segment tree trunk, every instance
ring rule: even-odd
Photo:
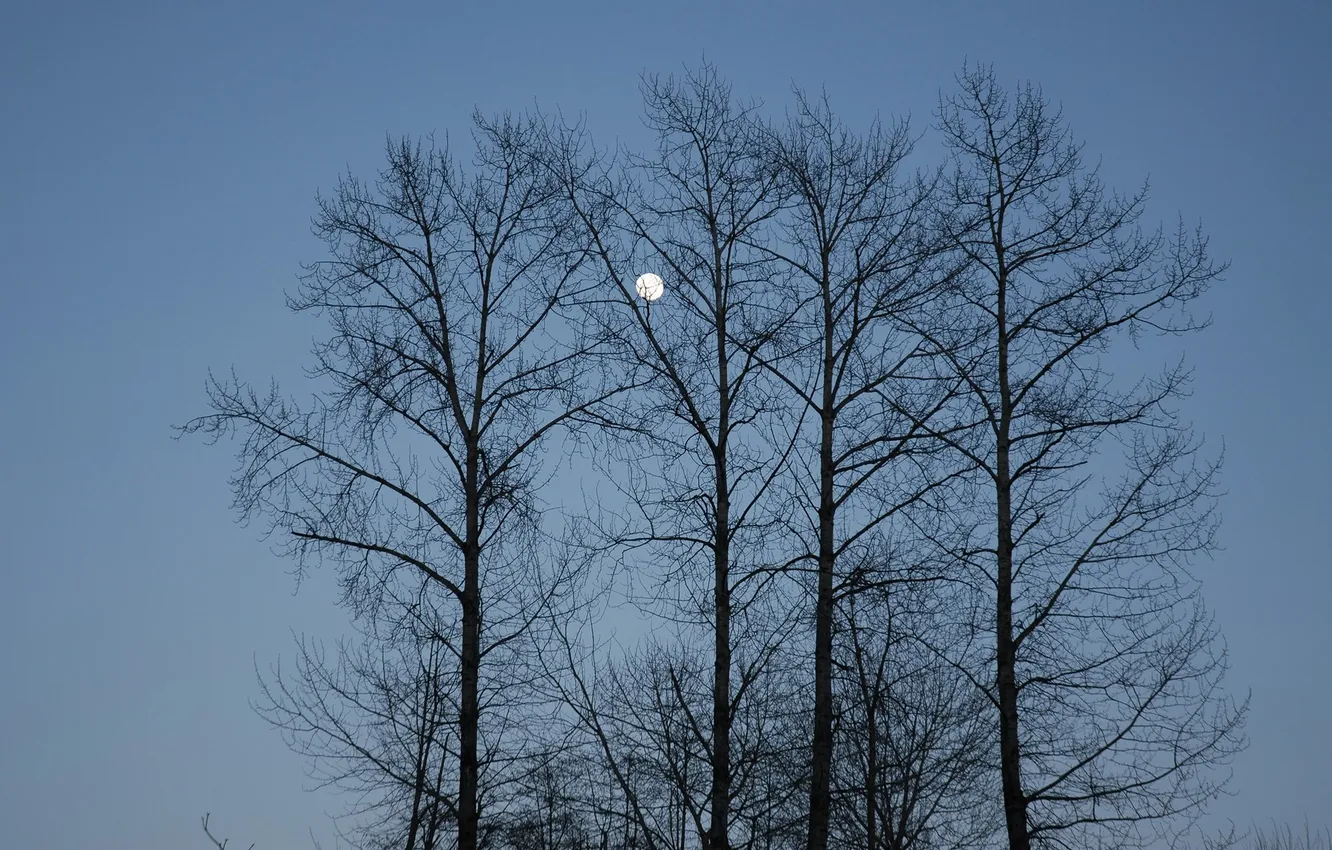
[[[730,794],[730,738],[731,720],[730,687],[731,658],[730,631],[731,606],[729,576],[730,537],[728,451],[731,406],[727,343],[727,322],[723,273],[723,253],[714,231],[713,237],[714,299],[718,308],[715,340],[718,371],[719,406],[717,437],[713,457],[716,493],[714,568],[715,630],[712,739],[713,743],[711,821],[709,828],[709,850],[731,850],[729,840]]]
[[[1000,716],[1000,743],[1002,794],[1010,850],[1030,850],[1025,798],[1021,783],[1017,696],[1015,669],[1015,649],[1012,638],[1011,548],[1006,557],[1001,554],[1000,558],[997,621],[997,681]],[[1001,497],[1001,503],[1007,502],[1007,497]]]
[[[831,766],[833,750],[832,648],[834,561],[834,510],[832,372],[831,351],[825,360],[820,461],[819,543],[815,635],[815,699],[807,850],[826,850],[831,806]],[[825,348],[831,348],[831,336],[825,334]]]
[[[729,850],[730,754],[730,681],[731,651],[729,639],[730,624],[729,563],[729,506],[726,496],[727,482],[723,460],[717,475],[718,486],[717,533],[714,568],[716,617],[714,663],[712,740],[713,744],[711,820],[709,828],[709,850]]]
[[[1012,401],[1008,370],[1008,331],[1006,321],[1006,278],[1001,268],[997,297],[998,363],[1000,402],[1000,417],[996,446],[997,591],[996,598],[996,679],[1000,717],[1000,749],[1002,796],[1010,850],[1030,850],[1025,794],[1022,787],[1016,676],[1016,648],[1013,635],[1013,541],[1011,493],[1010,444],[1009,436],[1012,414]]]
[[[466,464],[466,538],[464,542],[464,581],[462,605],[461,686],[459,713],[459,788],[458,811],[458,850],[477,850],[478,836],[477,787],[478,783],[478,758],[477,749],[479,710],[478,692],[480,656],[480,594],[479,581],[480,533],[479,450],[475,438],[468,441]]]
[[[877,831],[875,798],[877,791],[877,772],[878,754],[877,713],[873,695],[871,695],[866,708],[867,723],[866,727],[867,741],[867,766],[865,784],[866,849],[873,850],[877,847]]]
[[[422,820],[423,811],[422,806],[424,789],[427,780],[429,747],[429,703],[430,693],[428,688],[421,701],[421,735],[418,741],[417,756],[411,813],[406,841],[405,850],[416,850],[417,836]]]
[[[463,602],[461,664],[461,695],[459,725],[460,750],[459,755],[458,850],[476,850],[478,833],[477,791],[478,779],[478,760],[477,749],[479,708],[478,699],[480,628],[478,567],[479,557],[473,549],[465,557],[466,583]]]

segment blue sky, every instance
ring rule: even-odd
[[[993,63],[1002,80],[1041,82],[1112,184],[1128,189],[1151,174],[1154,218],[1203,222],[1216,253],[1234,266],[1208,302],[1216,325],[1186,346],[1198,378],[1186,411],[1204,435],[1227,444],[1224,552],[1199,572],[1233,654],[1232,690],[1252,689],[1251,748],[1236,764],[1235,796],[1215,809],[1238,820],[1327,822],[1332,805],[1332,630],[1329,558],[1328,337],[1332,112],[1332,7],[1309,2],[703,3],[72,3],[55,1],[8,6],[0,40],[0,589],[0,845],[18,848],[179,848],[203,846],[197,817],[209,810],[223,832],[265,848],[309,846],[311,833],[330,846],[332,797],[304,791],[303,765],[246,705],[257,694],[252,669],[291,651],[290,630],[335,636],[343,626],[327,576],[296,586],[253,529],[233,524],[225,480],[235,460],[229,448],[171,441],[170,427],[204,411],[203,380],[209,366],[256,379],[296,380],[317,327],[282,307],[300,263],[322,256],[308,226],[316,193],[347,169],[366,176],[379,167],[385,134],[466,133],[468,113],[532,107],[582,112],[600,139],[642,140],[636,77],[643,69],[669,72],[707,56],[744,93],[781,109],[791,82],[827,89],[838,112],[861,127],[875,113],[912,116],[919,130],[965,58]]]

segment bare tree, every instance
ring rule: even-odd
[[[598,764],[611,789],[593,792],[602,819],[616,824],[625,845],[656,850],[686,850],[707,839],[711,793],[710,732],[707,720],[712,697],[710,667],[699,647],[652,640],[615,655],[574,643],[572,632],[563,632],[560,643],[569,656],[556,678],[562,697],[591,735],[583,761]],[[731,720],[733,771],[730,839],[733,846],[755,849],[795,848],[797,836],[803,841],[804,808],[797,805],[806,765],[800,744],[804,727],[804,700],[794,698],[795,675],[772,669],[774,661],[737,664],[737,689],[745,693]],[[771,656],[780,655],[784,643],[777,641],[765,648]]]
[[[456,821],[458,678],[455,657],[435,635],[456,631],[433,622],[429,629],[403,628],[408,617],[402,616],[364,630],[360,641],[339,640],[333,660],[320,645],[301,638],[293,671],[285,672],[276,664],[269,679],[261,676],[262,700],[254,706],[262,717],[282,732],[290,747],[311,760],[311,774],[321,787],[333,786],[356,796],[356,802],[348,816],[358,821],[351,837],[355,846],[412,850],[433,850],[447,834],[447,825]],[[489,797],[484,784],[478,790],[478,799]]]
[[[403,570],[429,581],[429,591],[456,605],[458,633],[445,642],[458,664],[456,825],[459,850],[478,847],[480,771],[507,765],[523,735],[509,726],[504,712],[489,712],[495,738],[482,753],[484,676],[504,676],[531,643],[531,630],[558,593],[562,578],[545,573],[541,555],[542,513],[536,489],[550,469],[542,455],[553,435],[615,392],[595,379],[597,339],[577,329],[568,312],[581,296],[574,282],[587,248],[558,206],[559,187],[532,157],[540,125],[516,119],[486,120],[476,117],[477,153],[470,172],[448,153],[405,141],[388,144],[388,167],[373,186],[348,176],[321,205],[314,229],[328,244],[333,258],[309,267],[291,307],[328,318],[333,335],[316,347],[318,390],[308,410],[282,398],[276,388],[262,395],[235,379],[209,382],[213,413],[190,422],[183,431],[243,436],[240,470],[233,480],[237,507],[245,517],[265,513],[303,569],[327,557],[340,566],[346,601],[359,611],[371,610]]]
[[[1183,366],[1135,383],[1108,373],[1099,358],[1117,338],[1149,331],[1180,335],[1203,327],[1186,310],[1224,270],[1208,258],[1206,238],[1182,228],[1171,237],[1138,229],[1146,191],[1125,197],[1107,192],[1039,91],[1027,86],[1010,97],[986,68],[961,74],[959,94],[942,99],[939,124],[955,162],[939,225],[972,272],[955,305],[967,321],[951,325],[948,335],[921,326],[967,389],[965,414],[978,424],[967,435],[937,434],[974,465],[983,512],[971,525],[968,544],[949,547],[990,609],[980,659],[992,673],[962,661],[995,709],[1008,844],[1014,850],[1043,846],[1085,847],[1108,837],[1121,847],[1148,840],[1144,829],[1164,828],[1196,812],[1219,791],[1226,777],[1213,771],[1239,746],[1242,714],[1219,690],[1226,659],[1188,571],[1189,559],[1213,547],[1216,464],[1199,459],[1198,445],[1171,407],[1187,386]],[[1122,475],[1098,491],[1093,483],[1115,461],[1115,447],[1123,448]]]
[[[745,324],[741,317],[767,285],[762,256],[750,246],[776,209],[776,179],[762,154],[753,107],[739,107],[713,68],[707,66],[680,79],[645,78],[643,89],[649,126],[659,134],[655,157],[627,157],[629,166],[617,174],[582,155],[576,134],[566,135],[552,160],[566,183],[568,204],[583,225],[602,267],[607,303],[601,314],[602,329],[620,340],[624,364],[646,371],[646,390],[628,398],[607,427],[608,445],[606,457],[621,461],[610,472],[631,506],[630,522],[609,535],[642,574],[650,564],[656,584],[638,589],[650,610],[706,627],[712,649],[708,707],[696,730],[706,734],[705,756],[709,773],[705,848],[723,850],[731,848],[732,808],[740,772],[755,769],[735,760],[733,728],[757,671],[736,676],[735,669],[764,662],[772,621],[761,603],[766,586],[763,498],[784,459],[784,446],[772,438],[782,411],[757,379],[758,364],[733,338]],[[668,290],[658,303],[645,300],[636,291],[635,279],[644,269],[661,273]]]
[[[796,90],[797,108],[785,127],[768,135],[765,151],[789,199],[779,216],[782,238],[753,246],[774,261],[771,298],[753,315],[761,325],[736,341],[757,361],[794,408],[803,411],[793,462],[790,523],[795,554],[781,569],[813,577],[814,623],[812,744],[807,850],[827,848],[833,768],[833,630],[837,602],[889,576],[869,576],[861,567],[878,561],[863,557],[864,546],[882,526],[950,480],[952,474],[930,462],[941,444],[926,430],[944,409],[956,379],[942,379],[920,362],[935,356],[900,316],[911,312],[921,320],[954,274],[927,229],[931,185],[929,180],[901,178],[901,165],[913,147],[905,123],[885,131],[877,122],[861,137],[835,119],[826,98],[816,102]]]
[[[994,836],[999,808],[992,804],[993,748],[983,699],[966,678],[922,648],[915,636],[926,635],[937,645],[948,645],[947,633],[966,639],[949,625],[948,610],[958,602],[947,586],[934,582],[897,582],[852,595],[839,610],[836,655],[838,678],[838,753],[833,791],[832,846],[886,850],[985,847]]]
[[[613,834],[604,821],[598,821],[594,813],[598,804],[592,772],[584,753],[572,752],[543,762],[522,784],[525,804],[521,810],[515,812],[509,825],[504,828],[500,841],[501,846],[515,850],[593,850],[612,847]]]

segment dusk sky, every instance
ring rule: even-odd
[[[0,733],[0,847],[18,850],[183,850],[207,845],[197,821],[208,810],[220,832],[260,850],[333,845],[330,817],[343,803],[329,792],[308,792],[303,761],[248,706],[258,693],[254,670],[292,652],[292,631],[333,639],[347,626],[328,573],[299,588],[260,531],[235,524],[227,485],[236,446],[172,439],[172,426],[208,411],[203,384],[209,368],[297,391],[317,321],[285,310],[300,264],[325,257],[309,226],[317,193],[348,171],[369,178],[382,166],[385,134],[466,138],[470,113],[532,109],[582,114],[599,142],[643,143],[638,76],[713,61],[739,95],[760,98],[779,116],[793,84],[827,91],[834,109],[853,127],[904,114],[923,135],[916,163],[940,161],[929,127],[938,96],[966,60],[992,63],[1001,81],[1040,83],[1111,185],[1129,191],[1151,176],[1149,223],[1200,222],[1231,270],[1203,304],[1215,325],[1184,343],[1197,380],[1184,412],[1211,446],[1225,445],[1222,552],[1197,570],[1231,654],[1230,692],[1252,695],[1248,750],[1235,762],[1234,796],[1214,804],[1213,815],[1248,823],[1332,823],[1332,591],[1328,357],[1332,228],[1332,4],[1281,2],[954,2],[392,3],[71,3],[9,3],[0,31]]]

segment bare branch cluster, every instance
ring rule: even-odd
[[[241,441],[234,496],[242,517],[265,517],[299,570],[334,565],[359,634],[328,653],[301,637],[294,669],[273,668],[257,708],[311,764],[314,779],[353,794],[348,839],[359,847],[773,850],[1132,846],[1181,835],[1224,788],[1245,712],[1221,688],[1226,652],[1201,599],[1192,566],[1215,547],[1218,466],[1176,411],[1190,375],[1182,363],[1136,380],[1106,365],[1119,344],[1204,329],[1190,308],[1223,273],[1200,230],[1142,230],[1148,195],[1111,192],[1037,88],[1004,91],[989,68],[967,68],[940,104],[936,125],[949,159],[939,168],[911,168],[917,141],[906,122],[851,130],[821,98],[798,90],[784,121],[773,121],[706,66],[677,77],[644,77],[642,92],[655,151],[600,150],[583,127],[541,117],[476,119],[471,164],[432,144],[390,140],[379,180],[341,179],[314,221],[330,257],[308,267],[290,307],[323,316],[332,332],[315,347],[309,404],[232,379],[209,381],[213,411],[182,430]],[[659,301],[636,289],[644,271],[667,281]]]

